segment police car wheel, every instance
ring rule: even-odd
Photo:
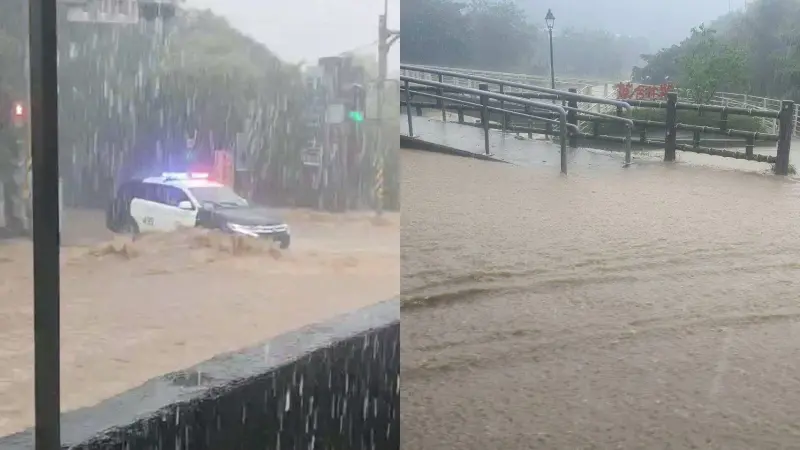
[[[132,234],[134,235],[139,234],[140,231],[138,225],[135,220],[130,216],[125,222],[121,228],[121,232],[125,234]]]

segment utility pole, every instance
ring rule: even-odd
[[[377,86],[377,90],[378,130],[378,139],[381,144],[378,149],[376,165],[375,189],[376,199],[376,215],[381,216],[383,212],[384,194],[384,179],[385,153],[384,149],[385,145],[383,138],[383,126],[384,96],[385,84],[388,74],[388,54],[392,46],[400,37],[400,31],[388,30],[388,0],[384,0],[384,14],[379,17],[379,76]]]

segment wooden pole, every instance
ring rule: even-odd
[[[484,130],[484,134],[485,154],[488,155],[490,154],[489,138],[489,116],[488,107],[488,96],[484,95],[480,95],[480,104],[482,105],[481,114],[481,120]],[[479,84],[479,89],[483,91],[488,91],[488,84],[486,83]]]
[[[677,92],[669,92],[667,96],[666,123],[665,148],[664,161],[675,161],[676,155],[677,125]]]
[[[779,116],[779,123],[777,153],[775,167],[775,173],[779,175],[789,175],[789,160],[791,140],[793,132],[792,122],[794,111],[794,102],[790,100],[785,100],[781,102],[781,108]]]

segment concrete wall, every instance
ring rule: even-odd
[[[256,347],[216,357],[195,367],[163,376],[93,407],[62,414],[62,440],[64,447],[79,450],[121,449],[132,450],[157,449],[212,450],[257,449],[335,449],[348,450],[371,449],[399,449],[399,301],[391,300],[281,336]],[[33,449],[32,430],[0,439],[0,449]]]

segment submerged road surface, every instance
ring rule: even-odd
[[[800,448],[800,256],[800,190],[794,181],[766,175],[662,163],[580,170],[564,178],[550,166],[522,167],[413,151],[402,151],[403,195],[401,250],[403,278],[402,425],[403,449],[748,449]]]
[[[276,335],[399,295],[398,222],[397,213],[386,213],[382,220],[375,220],[372,213],[326,214],[307,211],[283,211],[283,217],[292,226],[293,246],[284,252],[259,243],[206,230],[190,229],[171,233],[144,235],[135,240],[105,232],[103,211],[66,211],[61,279],[61,366],[62,406],[65,411],[94,405],[163,374],[190,367],[221,353],[238,350],[262,342]],[[0,437],[20,431],[33,424],[33,351],[31,251],[30,241],[4,241],[0,243]]]

